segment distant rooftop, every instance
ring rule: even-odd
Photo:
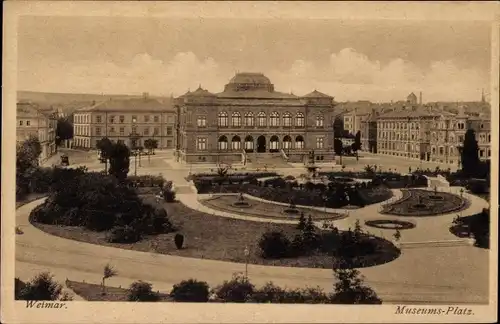
[[[163,102],[163,103],[158,100],[153,98],[144,97],[142,98],[118,99],[112,99],[101,102],[84,108],[78,109],[78,111],[93,111],[97,112],[114,111],[134,112],[147,111],[159,111],[157,112],[165,111],[174,110],[172,103],[167,101]]]

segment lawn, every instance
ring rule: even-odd
[[[72,281],[68,280],[66,283],[68,288],[74,291],[75,294],[78,295],[87,301],[117,301],[124,302],[128,301],[128,296],[129,290],[124,288],[118,287],[112,287],[106,286],[106,293],[104,296],[102,293],[102,287],[101,285],[82,282]],[[172,301],[168,294],[160,293],[160,301]]]
[[[291,238],[300,231],[293,224],[278,224],[246,221],[215,216],[190,209],[179,202],[173,203],[159,203],[166,209],[170,219],[178,231],[173,233],[144,237],[141,241],[131,244],[109,243],[106,239],[106,232],[94,232],[81,227],[72,227],[34,223],[35,226],[50,234],[74,240],[126,249],[188,257],[236,262],[245,262],[244,250],[247,245],[250,251],[248,262],[254,264],[281,266],[319,268],[332,268],[333,263],[332,256],[327,253],[319,252],[294,258],[272,259],[261,258],[258,243],[263,233],[272,230],[281,231]],[[388,242],[380,240],[378,252],[373,255],[367,256],[367,264],[371,265],[389,262],[399,256],[399,252]],[[174,238],[176,233],[182,233],[185,238],[184,248],[179,250],[175,247]],[[156,205],[154,195],[146,195],[142,198],[148,203]]]
[[[238,195],[221,195],[199,201],[203,204],[213,209],[227,212],[231,212],[247,216],[272,219],[293,220],[299,221],[298,220],[302,211],[307,218],[310,215],[313,221],[342,219],[347,216],[337,213],[327,213],[323,211],[311,209],[307,209],[298,207],[295,209],[299,212],[295,214],[287,214],[282,212],[289,207],[260,201],[253,199],[245,198],[244,202],[246,202],[251,206],[247,207],[240,207],[232,205],[239,200]]]

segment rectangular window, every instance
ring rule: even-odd
[[[26,126],[30,126],[30,122],[28,119],[26,122]]]
[[[202,151],[206,150],[207,146],[207,138],[199,137],[197,140],[197,149],[198,151]]]
[[[95,129],[97,137],[98,136],[102,135],[101,134],[101,127],[96,127]]]
[[[171,123],[171,124],[175,123],[175,117],[173,116],[168,116],[167,119],[167,123]]]
[[[154,118],[154,122],[157,123],[159,122],[159,116],[156,116],[155,114]]]
[[[115,119],[115,118],[116,117],[111,115],[109,118],[109,123],[112,123],[110,124],[114,123]]]
[[[119,117],[120,123],[124,123],[125,118],[123,117],[125,116],[121,115]]]
[[[96,116],[96,123],[101,123],[102,121],[102,116]]]
[[[172,140],[167,140],[167,148],[172,148],[173,147]]]
[[[173,134],[173,129],[170,125],[168,128],[167,126],[166,133],[169,137],[170,136]]]
[[[144,118],[144,122],[148,123],[150,120],[150,116],[149,115],[145,115]]]
[[[321,149],[325,148],[324,147],[324,139],[323,137],[320,137],[316,138],[316,148]]]
[[[125,132],[125,128],[124,127],[120,127],[119,130],[120,136],[123,136]]]
[[[160,135],[159,134],[159,127],[155,127],[153,131],[153,135],[156,136]]]
[[[132,116],[132,123],[136,123],[138,120],[137,121],[137,116],[133,115]]]
[[[115,128],[114,127],[110,127],[110,133],[114,133],[115,132]]]
[[[200,127],[206,127],[206,117],[204,116],[198,116],[197,121],[197,126]]]
[[[23,122],[21,119],[19,122],[20,127],[21,126],[23,126]]]
[[[149,136],[149,127],[148,127],[143,130],[143,134],[146,136]]]

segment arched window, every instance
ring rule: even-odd
[[[218,126],[221,127],[228,127],[228,114],[225,112],[220,112],[218,116]]]
[[[285,112],[283,115],[283,126],[286,127],[291,127],[292,125],[292,118],[290,113],[289,112]]]
[[[223,135],[219,137],[218,142],[218,149],[221,150],[227,150],[228,148],[228,140],[226,136]]]
[[[305,121],[304,114],[299,112],[298,114],[297,112],[296,119],[296,126],[299,127],[304,127],[305,125]]]
[[[300,135],[299,134],[296,138],[295,143],[295,148],[298,149],[303,149],[304,147],[304,140],[302,136]]]
[[[291,143],[292,141],[290,136],[286,135],[285,137],[284,135],[283,142],[283,148],[286,149],[290,149],[291,147]]]
[[[270,125],[271,127],[275,127],[279,126],[279,114],[276,112],[272,112],[270,115]]]
[[[246,112],[244,118],[244,122],[245,126],[248,126],[253,127],[254,125],[254,114],[251,112]]]
[[[241,148],[241,139],[240,137],[236,135],[237,136],[233,136],[232,141],[232,150],[240,150]]]
[[[267,123],[266,116],[267,115],[263,112],[261,112],[257,115],[257,119],[258,127],[265,127]]]
[[[232,119],[231,121],[232,127],[241,127],[241,114],[238,112],[233,112],[232,115]]]
[[[247,137],[246,135],[244,146],[246,151],[249,152],[253,151],[254,147],[254,140],[252,136],[248,135]]]
[[[324,125],[324,116],[320,115],[319,114],[316,118],[316,127],[323,127]]]
[[[436,154],[436,147],[432,147],[431,152],[433,153],[431,154]]]
[[[270,152],[275,152],[279,151],[279,140],[278,136],[274,135],[270,138]]]

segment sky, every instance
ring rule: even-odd
[[[411,21],[295,19],[158,18],[104,17],[22,16],[18,26],[18,90],[48,92],[124,94],[180,95],[199,86],[216,93],[222,91],[225,85],[236,72],[261,72],[270,78],[276,90],[301,95],[317,90],[335,97],[337,101],[369,100],[379,102],[403,100],[410,92],[423,93],[423,101],[476,101],[480,99],[482,88],[489,89],[490,77],[490,25],[483,22],[445,21]]]

